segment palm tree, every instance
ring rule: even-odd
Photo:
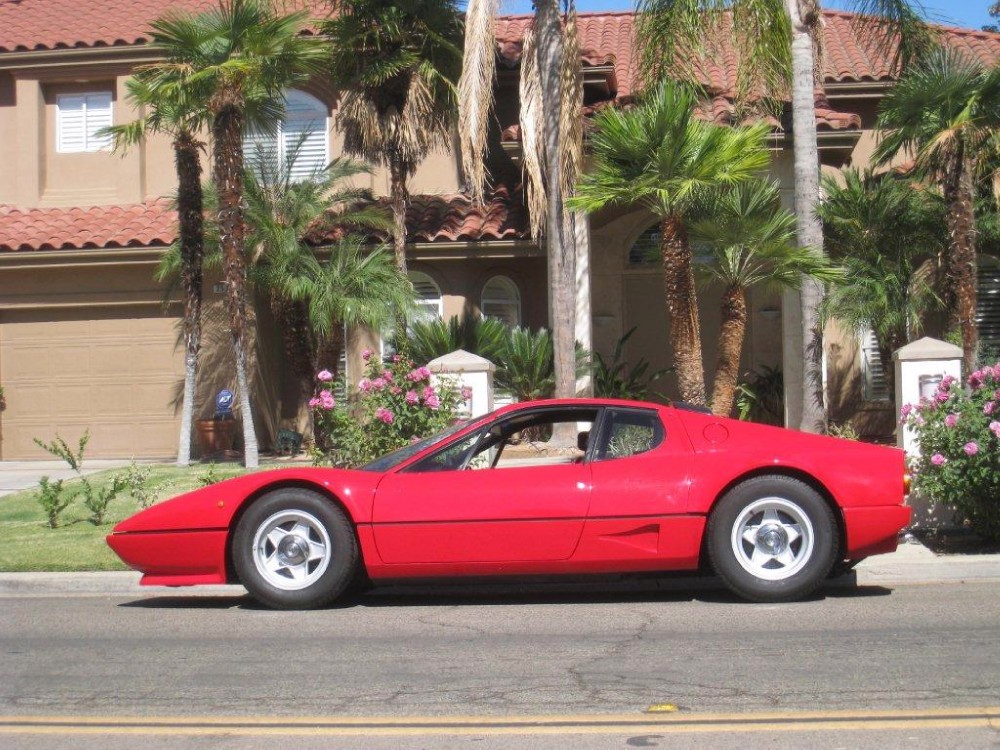
[[[127,96],[133,107],[145,109],[147,115],[130,123],[109,128],[116,150],[124,151],[143,142],[149,133],[163,133],[171,138],[178,181],[176,201],[179,227],[177,244],[184,298],[183,334],[185,343],[185,370],[177,464],[188,467],[191,456],[191,439],[195,394],[196,375],[201,336],[202,266],[204,251],[203,206],[200,154],[204,145],[197,134],[204,123],[199,111],[178,94],[178,90],[163,91],[156,84],[160,73],[154,64],[143,69],[126,82]]]
[[[344,134],[344,152],[388,168],[390,180],[390,202],[394,221],[393,244],[397,268],[406,273],[406,233],[405,216],[409,195],[407,182],[432,149],[449,149],[456,115],[455,87],[461,68],[462,19],[455,0],[417,0],[403,4],[387,0],[331,0],[336,15],[322,26],[332,45],[329,72],[334,86],[343,92],[337,118],[337,125]],[[398,315],[397,326],[405,330],[405,319]]]
[[[537,239],[545,226],[548,267],[549,309],[554,344],[555,396],[566,397],[576,395],[576,215],[564,210],[565,201],[572,193],[582,166],[582,119],[583,91],[574,0],[567,0],[565,21],[559,17],[559,0],[537,0],[533,27],[525,36],[522,49],[520,79],[520,114],[522,148],[532,235]],[[464,65],[459,89],[462,106],[459,121],[459,138],[462,148],[463,168],[474,198],[482,198],[486,177],[483,159],[493,102],[496,53],[495,21],[498,0],[470,0],[467,10]],[[553,440],[559,442],[576,440],[571,430],[560,430]]]
[[[746,294],[749,288],[760,285],[781,289],[799,287],[804,276],[823,282],[838,280],[841,275],[822,254],[811,248],[801,248],[795,244],[795,216],[781,206],[779,185],[776,181],[753,179],[726,190],[709,192],[696,209],[697,219],[691,222],[689,233],[693,245],[712,251],[712,260],[697,267],[706,277],[723,285],[719,353],[714,376],[711,403],[713,414],[728,416],[734,404],[747,320]]]
[[[702,192],[746,181],[768,166],[769,158],[765,143],[768,128],[763,125],[729,128],[717,126],[695,118],[696,95],[687,87],[663,82],[632,110],[607,108],[597,116],[592,141],[593,169],[582,178],[570,206],[592,213],[607,206],[643,206],[660,220],[662,261],[674,365],[682,400],[703,405],[706,401],[698,309],[687,223],[691,212]]]
[[[348,185],[351,178],[371,172],[370,166],[344,158],[337,158],[301,180],[296,173],[296,161],[305,139],[305,134],[282,155],[259,144],[249,159],[253,167],[245,170],[244,179],[246,209],[248,278],[253,285],[268,298],[283,335],[288,367],[298,379],[303,400],[312,385],[316,368],[337,371],[342,347],[341,327],[336,328],[337,339],[335,347],[324,337],[313,338],[309,324],[307,302],[289,293],[285,283],[288,273],[297,273],[314,260],[317,245],[326,244],[326,238],[341,239],[352,230],[388,231],[392,225],[384,210],[373,203],[370,191]]]
[[[275,259],[266,270],[268,287],[289,300],[304,304],[317,358],[316,367],[336,370],[344,343],[342,332],[344,326],[369,326],[377,329],[389,323],[396,311],[408,312],[414,308],[415,298],[412,285],[406,283],[406,277],[396,266],[385,245],[370,249],[361,236],[351,235],[331,245],[328,254],[310,253],[284,254]]]
[[[939,182],[947,206],[946,219],[949,235],[944,294],[951,329],[961,331],[965,372],[974,370],[978,337],[976,321],[976,284],[977,280],[975,198],[975,175],[997,145],[996,131],[1000,124],[1000,65],[988,71],[954,49],[938,49],[909,71],[887,95],[880,108],[878,124],[885,132],[876,152],[876,158],[885,163],[901,152],[915,156],[917,171]]]
[[[236,376],[243,422],[245,461],[247,468],[258,466],[258,448],[250,402],[245,335],[247,321],[246,274],[244,256],[246,229],[243,205],[243,132],[252,121],[262,127],[275,123],[282,116],[284,91],[320,71],[328,53],[325,41],[302,35],[308,21],[305,11],[280,16],[263,0],[223,0],[218,8],[196,15],[175,12],[153,22],[153,42],[162,48],[166,57],[156,77],[156,84],[204,106],[210,119],[213,148],[212,176],[218,195],[218,222],[223,253],[231,331],[236,359]]]
[[[819,200],[820,169],[815,120],[815,97],[823,88],[822,69],[823,20],[819,0],[788,0],[765,4],[751,0],[637,0],[640,17],[636,34],[642,57],[642,68],[652,82],[668,76],[699,80],[699,66],[705,54],[714,43],[734,49],[738,63],[735,95],[739,106],[748,101],[768,108],[791,93],[794,170],[794,199],[798,245],[822,250],[822,227],[815,210]],[[880,53],[891,58],[898,71],[929,49],[933,35],[909,0],[857,0],[853,4],[860,18],[856,26],[861,37],[878,46]],[[795,400],[801,407],[800,429],[807,431],[822,431],[826,421],[822,395],[821,350],[822,336],[818,314],[823,289],[813,280],[804,280],[801,296],[804,367],[802,390]]]
[[[825,199],[819,210],[824,223],[827,246],[832,257],[845,267],[844,279],[831,287],[821,309],[824,319],[835,318],[858,337],[874,330],[883,371],[886,375],[889,392],[893,393],[894,369],[891,353],[919,335],[926,314],[941,303],[932,289],[933,261],[946,247],[944,207],[939,197],[925,187],[891,176],[848,170],[843,175],[843,183],[830,177],[824,180]]]

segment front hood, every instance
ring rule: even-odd
[[[302,467],[252,473],[198,489],[156,504],[120,522],[113,529],[114,534],[164,531],[225,529],[229,527],[236,512],[246,499],[276,484],[286,483],[314,487],[331,492],[351,507],[353,517],[365,514],[364,507],[370,505],[370,500],[381,473],[325,468]],[[366,493],[369,503],[364,502]]]

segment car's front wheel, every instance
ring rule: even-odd
[[[802,598],[813,592],[826,578],[833,566],[838,549],[837,525],[831,508],[817,492],[800,480],[781,476],[764,476],[751,479],[736,486],[721,499],[711,513],[706,532],[709,557],[715,571],[732,591],[752,601],[777,602]]]
[[[239,521],[233,536],[233,563],[240,581],[256,599],[269,606],[280,609],[305,609],[321,607],[333,601],[347,588],[356,572],[358,552],[351,522],[340,508],[319,493],[297,488],[286,488],[271,492],[254,502]]]

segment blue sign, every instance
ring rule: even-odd
[[[229,389],[224,389],[218,393],[215,399],[216,415],[222,417],[232,416],[232,411],[234,399],[234,395]]]

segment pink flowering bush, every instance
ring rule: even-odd
[[[314,457],[318,463],[340,466],[360,466],[383,454],[441,430],[452,423],[463,400],[463,395],[456,386],[446,383],[431,384],[431,371],[399,355],[384,363],[367,349],[364,354],[365,372],[350,403],[337,402],[330,391],[329,372],[318,373],[316,395],[308,402],[313,414],[316,445]]]
[[[965,387],[953,377],[944,378],[933,397],[915,405],[907,404],[901,409],[901,420],[914,431],[919,441],[921,455],[913,462],[915,491],[919,494],[957,509],[967,517],[976,531],[989,539],[1000,540],[1000,363],[986,366],[969,375]]]

